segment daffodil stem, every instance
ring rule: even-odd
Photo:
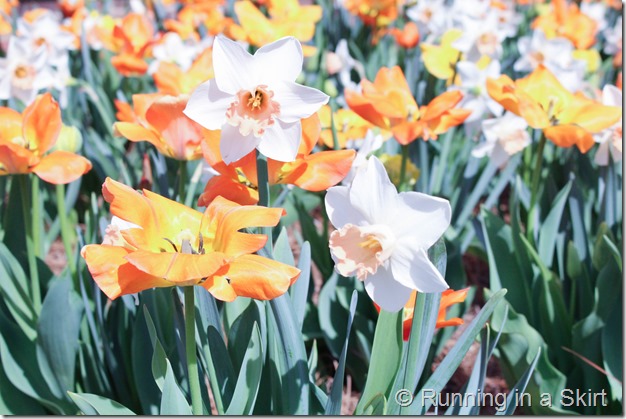
[[[540,181],[545,147],[547,139],[542,132],[536,152],[536,158],[531,180],[531,196],[527,224],[527,238],[532,241],[534,236],[534,232],[538,208],[537,207],[539,183]]]
[[[61,184],[56,184],[56,191],[57,211],[60,222],[61,236],[65,251],[70,271],[76,286],[78,286],[76,274],[76,267],[73,262],[72,245],[72,232],[69,227],[66,210],[65,201],[65,187]]]
[[[257,180],[259,199],[258,205],[261,206],[270,207],[270,194],[267,158],[257,150],[256,153]],[[263,232],[267,235],[268,239],[265,246],[266,251],[272,256],[272,231],[271,227],[264,227]]]
[[[187,163],[184,159],[179,162],[178,194],[179,196],[179,202],[184,204],[185,200],[185,188],[187,179]]]
[[[185,327],[185,336],[186,354],[189,382],[190,391],[192,406],[192,413],[195,415],[203,415],[202,400],[197,363],[196,343],[195,336],[195,295],[193,286],[184,286],[184,293]]]
[[[22,203],[25,229],[26,231],[26,247],[31,285],[31,295],[35,312],[39,312],[41,308],[41,295],[37,263],[37,242],[35,237],[39,235],[34,233],[35,228],[34,224],[35,216],[39,213],[34,209],[38,207],[38,203],[32,202],[33,195],[32,190],[29,192],[29,175],[18,175],[21,189]],[[35,187],[33,183],[32,187]]]
[[[408,144],[401,146],[401,165],[400,170],[399,187],[399,191],[401,192],[406,190],[406,176],[407,166],[409,154]]]

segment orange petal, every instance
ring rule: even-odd
[[[258,201],[258,192],[255,190],[227,176],[219,175],[211,178],[207,183],[203,192],[199,197],[198,202],[198,206],[205,207],[209,205],[217,196],[221,196],[229,200],[242,205],[255,205]]]
[[[145,141],[151,143],[160,150],[162,147],[161,141],[157,133],[137,123],[123,122],[117,122],[113,124],[114,135],[123,137],[133,142],[140,142]]]
[[[22,137],[22,115],[15,110],[5,107],[0,107],[0,143],[5,142],[11,143],[13,139]]]
[[[87,245],[81,249],[81,256],[85,259],[88,269],[101,290],[112,300],[122,295],[131,294],[155,287],[166,287],[174,285],[163,279],[149,275],[139,270],[126,261],[125,257],[131,251],[122,247],[106,245]]]
[[[424,122],[417,120],[419,121],[408,122],[404,122],[393,126],[391,130],[393,135],[400,144],[406,145],[423,136],[424,134]]]
[[[43,157],[38,164],[32,168],[32,172],[45,181],[54,184],[67,184],[77,179],[92,169],[92,163],[87,159],[74,153],[58,150]]]
[[[30,167],[40,159],[30,151],[25,148],[12,143],[0,143],[0,175],[15,174],[23,174],[30,173]]]
[[[546,137],[559,147],[569,147],[576,145],[581,152],[581,153],[585,153],[591,149],[595,142],[594,142],[592,134],[579,126],[571,125],[561,125],[545,128],[543,131]]]
[[[229,264],[228,270],[224,276],[230,281],[230,285],[237,295],[262,300],[267,300],[275,298],[285,293],[291,284],[293,284],[300,274],[300,270],[294,267],[269,259],[256,255],[243,255]]]
[[[30,149],[33,150],[35,145],[38,153],[42,155],[53,146],[57,139],[62,126],[61,113],[58,103],[52,97],[51,93],[47,93],[37,97],[34,102],[25,109],[22,115],[23,119],[23,137],[30,145]]]
[[[305,164],[300,166],[305,170],[300,169],[297,173],[293,173],[285,177],[281,183],[290,184],[294,184],[305,190],[316,192],[325,190],[335,185],[345,178],[351,167],[356,154],[355,150],[331,150],[320,152],[307,156],[304,161]]]
[[[458,90],[452,90],[444,93],[434,98],[427,106],[422,115],[422,118],[426,120],[432,119],[441,116],[445,112],[453,108],[462,100],[463,96],[462,92]]]
[[[205,254],[194,254],[166,252],[157,253],[140,250],[129,253],[124,258],[139,270],[153,276],[161,278],[180,286],[187,286],[197,284],[202,280],[214,274],[226,261],[225,255],[216,252],[212,252]]]

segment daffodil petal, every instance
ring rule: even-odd
[[[448,200],[417,192],[405,192],[400,194],[395,210],[395,213],[388,221],[393,231],[401,237],[400,241],[407,245],[418,248],[429,248],[442,236],[450,224],[451,220],[451,208]]]
[[[326,194],[325,203],[327,214],[332,224],[336,229],[340,229],[349,223],[357,225],[365,224],[366,220],[363,214],[350,203],[350,189],[345,186],[334,186],[336,187],[329,188]]]
[[[280,113],[278,117],[283,123],[293,123],[310,116],[314,113],[329,101],[329,96],[316,89],[298,84],[293,82],[286,82],[277,82],[271,86],[274,90],[275,95],[274,99],[280,104]]]
[[[395,280],[393,275],[390,270],[380,267],[375,274],[368,275],[364,282],[366,291],[372,300],[383,309],[390,312],[397,312],[403,308],[411,296],[412,289],[405,286]]]
[[[294,82],[302,70],[303,58],[302,48],[299,41],[293,37],[285,37],[261,47],[254,55],[254,72],[257,78],[257,84],[265,84],[272,87],[276,82],[281,82],[285,81]],[[275,64],[280,63],[280,65]]]
[[[301,124],[298,119],[295,123],[284,123],[280,121],[273,125],[267,128],[260,142],[257,147],[259,151],[269,158],[284,162],[290,162],[296,159],[297,154],[301,139]]]
[[[222,128],[220,144],[220,151],[223,161],[227,164],[240,160],[242,158],[259,146],[261,142],[261,138],[257,138],[252,134],[245,136],[241,134],[238,127],[234,127],[228,124],[224,124]]]
[[[432,263],[429,259],[425,250],[403,246],[398,243],[394,249],[390,264],[391,271],[396,281],[409,288],[415,289],[419,292],[441,292],[447,289],[448,286],[441,274]]]
[[[183,112],[188,117],[209,130],[220,130],[226,119],[226,111],[234,99],[234,96],[219,89],[215,80],[211,79],[199,86],[192,94]]]
[[[255,69],[254,58],[238,43],[220,35],[216,37],[213,46],[213,64],[215,77],[214,81],[220,90],[234,96],[242,89],[252,89],[257,85],[253,70]]]
[[[350,193],[350,201],[365,217],[371,223],[388,222],[389,210],[394,209],[397,198],[397,191],[390,179],[382,163],[377,158],[370,158],[366,168],[355,177],[352,183]]]

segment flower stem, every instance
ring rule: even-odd
[[[41,308],[41,295],[37,263],[37,254],[38,232],[36,235],[34,230],[39,230],[33,227],[35,218],[39,211],[35,209],[39,207],[38,203],[32,202],[34,194],[35,182],[32,186],[33,190],[29,191],[29,175],[18,175],[21,190],[23,214],[26,233],[26,247],[31,283],[31,294],[35,311],[39,312]]]
[[[187,178],[187,161],[181,159],[179,162],[178,192],[179,198],[179,202],[184,204],[185,200],[185,189]]]
[[[76,286],[78,286],[76,272],[76,267],[73,262],[72,253],[72,238],[71,231],[69,228],[65,203],[65,187],[61,184],[56,184],[56,192],[57,210],[60,222],[61,232],[61,236],[71,274]],[[77,290],[80,288],[74,288]]]
[[[192,413],[195,415],[203,415],[202,401],[197,362],[195,334],[195,295],[193,286],[184,286],[184,293],[185,327],[185,338],[186,354],[189,382],[190,391],[192,406]]]
[[[532,175],[531,192],[531,196],[527,224],[527,238],[532,241],[533,240],[537,213],[537,206],[539,183],[540,182],[544,150],[547,140],[544,133],[542,132],[536,153],[536,157],[535,164]]]
[[[270,207],[270,190],[267,159],[264,155],[257,150],[256,153],[257,179],[259,198],[258,206]],[[267,235],[268,239],[265,246],[265,250],[270,254],[269,258],[273,254],[272,249],[272,227],[263,227],[263,233]]]
[[[407,189],[406,186],[407,181],[406,180],[406,175],[407,165],[409,154],[408,145],[401,145],[401,158],[402,156],[401,163],[400,171],[399,186],[399,192],[405,191]]]

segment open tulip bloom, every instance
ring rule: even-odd
[[[286,162],[295,161],[301,137],[301,119],[310,116],[328,101],[329,97],[318,90],[294,83],[302,69],[303,59],[302,48],[298,40],[292,37],[286,37],[262,47],[252,56],[242,46],[222,36],[217,36],[213,46],[213,61],[215,78],[200,85],[193,93],[184,112],[193,120],[210,130],[221,130],[220,150],[225,163],[230,163],[238,160],[256,148],[266,156],[275,160]]]
[[[364,283],[368,295],[384,310],[394,312],[405,306],[413,290],[421,292],[441,292],[448,288],[444,278],[428,258],[427,251],[442,235],[450,224],[451,208],[447,200],[412,191],[399,193],[391,182],[382,163],[375,157],[370,157],[366,168],[359,170],[350,186],[337,186],[329,189],[325,199],[328,216],[336,230],[330,236],[330,248],[336,271],[345,276],[355,276]]]

